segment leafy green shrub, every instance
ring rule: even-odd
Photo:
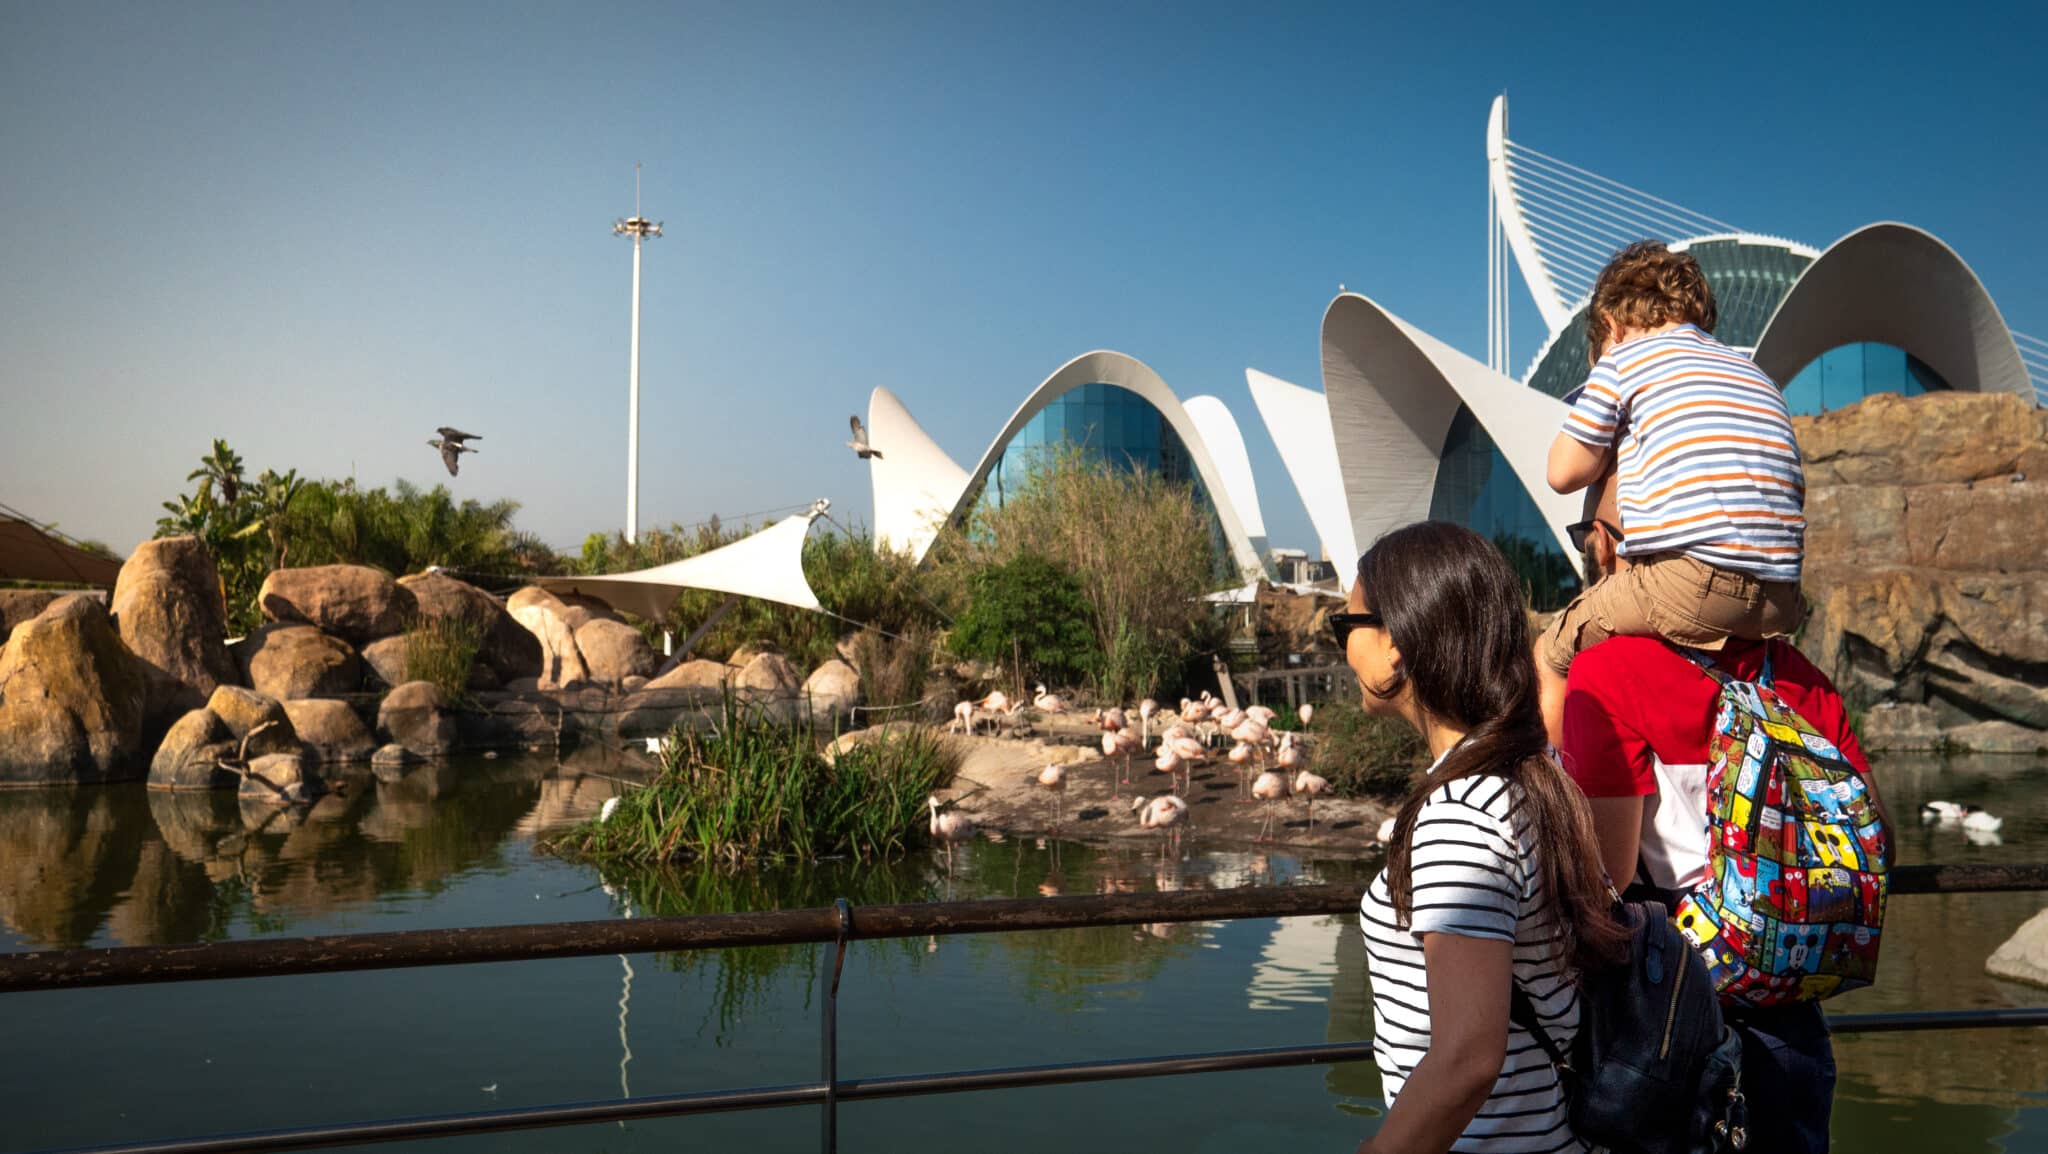
[[[924,835],[926,797],[952,776],[955,761],[939,732],[923,727],[906,727],[876,736],[827,762],[809,723],[779,724],[758,711],[741,709],[728,700],[718,725],[704,734],[679,727],[672,733],[659,775],[646,786],[624,795],[610,820],[589,822],[554,842],[556,850],[605,862],[659,863],[691,856],[731,865],[747,861],[845,854],[865,858],[896,854]]]
[[[1310,731],[1315,738],[1314,769],[1331,782],[1338,795],[1393,800],[1406,796],[1417,773],[1429,765],[1428,748],[1421,736],[1403,722],[1370,716],[1354,701],[1317,702]]]
[[[484,625],[466,613],[427,619],[406,634],[405,678],[409,681],[425,680],[439,686],[451,702],[466,701],[468,680],[485,636]]]
[[[1076,575],[1039,554],[1023,554],[1009,561],[981,569],[970,577],[968,606],[955,623],[948,645],[954,653],[1005,667],[1021,662],[1021,676],[1070,685],[1098,667],[1099,660],[1087,622],[1089,610]]]

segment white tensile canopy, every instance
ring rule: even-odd
[[[720,548],[674,562],[634,572],[593,576],[541,578],[535,583],[553,593],[571,593],[595,598],[618,610],[650,620],[660,620],[685,589],[704,589],[763,599],[813,611],[823,608],[804,576],[801,553],[812,522],[826,511],[830,503],[821,499],[807,511],[786,518],[765,529]]]

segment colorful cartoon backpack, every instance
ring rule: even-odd
[[[1734,679],[1699,651],[1678,648],[1721,685],[1706,784],[1709,877],[1673,911],[1678,930],[1702,953],[1724,1002],[1768,1006],[1819,999],[1870,984],[1874,977],[1887,891],[1888,831],[1861,776],[1840,751],[1779,698],[1772,688],[1768,642],[1761,675],[1755,683]]]

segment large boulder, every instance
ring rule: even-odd
[[[282,703],[307,759],[322,764],[337,764],[367,761],[378,747],[368,727],[352,707],[345,702],[329,699],[299,699]]]
[[[617,620],[593,617],[575,630],[576,644],[591,680],[617,686],[629,677],[649,677],[656,671],[661,661],[636,629]]]
[[[238,673],[226,647],[226,615],[219,573],[209,550],[194,536],[154,539],[140,544],[121,567],[109,609],[129,650],[164,676],[159,682],[172,690],[160,707],[181,712],[201,705],[218,685],[235,683]]]
[[[457,719],[446,694],[433,682],[415,681],[400,685],[387,694],[380,706],[377,721],[377,734],[387,742],[399,745],[415,755],[426,757],[444,756],[455,749],[458,736]]]
[[[0,645],[4,645],[14,628],[36,617],[51,604],[66,594],[62,591],[42,589],[0,589]]]
[[[803,683],[802,692],[814,715],[820,718],[850,718],[852,709],[862,703],[860,675],[851,665],[839,660],[830,660],[820,665]]]
[[[720,662],[706,659],[694,659],[680,664],[656,677],[649,680],[643,688],[649,690],[702,690],[719,692],[737,670]]]
[[[312,626],[300,624],[271,624],[257,629],[233,648],[249,684],[261,694],[279,700],[338,695],[359,691],[364,670],[356,651],[347,643]]]
[[[236,755],[238,743],[232,739],[226,727],[210,709],[202,707],[190,711],[173,724],[159,744],[151,762],[147,781],[150,789],[199,790],[235,787],[239,780],[237,775],[220,767],[220,762]]]
[[[249,764],[238,788],[239,799],[246,804],[294,805],[310,801],[325,792],[325,783],[310,770],[298,754],[279,753],[253,759]]]
[[[2048,909],[2043,909],[2027,921],[1989,956],[1985,968],[1991,976],[2038,986],[2048,986]]]
[[[513,619],[503,601],[473,586],[442,574],[429,572],[400,578],[398,583],[415,596],[420,622],[461,619],[475,623],[482,631],[478,657],[490,665],[500,681],[537,674],[542,664],[542,649],[535,636]]]
[[[798,695],[803,680],[794,666],[786,657],[774,652],[759,652],[745,663],[733,679],[733,687],[751,700],[779,700],[793,698]]]
[[[282,702],[257,692],[233,686],[221,686],[208,699],[207,710],[219,719],[229,738],[247,746],[237,751],[251,758],[276,753],[297,753],[301,742]]]
[[[516,591],[508,600],[507,609],[514,620],[535,638],[541,651],[541,661],[538,684],[541,689],[560,689],[590,680],[590,675],[576,642],[576,628],[592,619],[588,610],[568,605],[541,587],[529,586]]]
[[[356,564],[274,570],[266,579],[259,593],[259,605],[268,620],[310,625],[358,646],[403,632],[412,626],[417,610],[414,594],[380,570]]]
[[[58,599],[32,620],[16,628],[0,655],[0,784],[126,781],[145,776],[149,765],[143,730],[152,685],[147,666],[124,647],[105,608],[89,596],[74,594]]]
[[[376,641],[361,647],[359,654],[368,670],[385,685],[394,687],[406,682],[411,636],[402,634]]]

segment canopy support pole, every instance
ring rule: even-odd
[[[677,661],[686,660],[699,642],[733,609],[740,603],[741,597],[735,594],[730,596],[717,607],[684,641],[679,652],[674,655]]]

